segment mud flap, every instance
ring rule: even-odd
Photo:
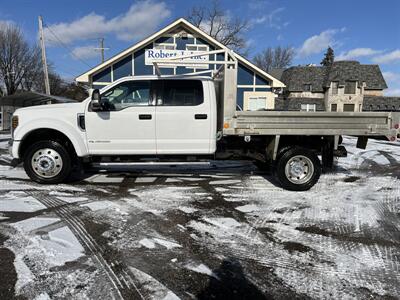
[[[333,169],[334,161],[334,146],[332,142],[331,141],[327,141],[322,147],[321,156],[322,154],[322,168],[323,172],[328,172],[332,170]]]
[[[15,168],[16,167],[21,163],[23,162],[19,159],[15,158],[13,159],[12,159],[10,163],[11,167]]]
[[[368,137],[362,136],[363,137],[358,137],[356,147],[360,149],[366,149],[367,144],[368,140]]]

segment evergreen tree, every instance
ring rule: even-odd
[[[324,58],[321,62],[321,65],[326,66],[331,66],[333,64],[334,60],[334,50],[329,46],[325,54]]]

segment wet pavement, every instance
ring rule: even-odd
[[[13,169],[7,165],[7,157],[4,150],[0,160],[0,279],[0,299],[109,299],[320,299],[359,298],[396,299],[400,293],[400,188],[399,184],[400,156],[398,145],[378,141],[371,144],[368,151],[354,149],[355,139],[348,138],[344,141],[352,155],[338,162],[336,173],[322,175],[318,185],[306,192],[291,192],[281,189],[270,175],[260,172],[249,162],[216,162],[208,167],[168,167],[136,168],[91,172],[84,175],[81,180],[59,185],[41,185],[31,182],[20,167]]]

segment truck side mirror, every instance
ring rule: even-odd
[[[91,96],[91,107],[92,111],[100,111],[102,110],[101,103],[101,97],[99,89],[94,89]]]

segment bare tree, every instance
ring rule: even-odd
[[[38,67],[37,66],[40,61],[36,47],[31,47],[24,38],[20,29],[15,24],[0,24],[0,79],[4,85],[8,95],[14,94],[18,89],[23,87],[27,82],[26,82],[28,74]]]
[[[226,46],[242,54],[246,52],[247,45],[246,40],[243,35],[245,31],[249,28],[249,21],[238,17],[231,17],[225,10],[221,8],[218,0],[212,0],[210,7],[193,7],[188,16],[188,20],[197,27]]]
[[[30,68],[26,70],[25,74],[21,82],[20,89],[28,91],[36,91],[40,92],[44,91],[43,66],[42,68],[40,49],[37,47],[32,48],[32,62]]]
[[[294,55],[294,49],[288,46],[284,47],[279,46],[275,48],[268,47],[260,53],[255,56],[253,60],[256,65],[264,71],[268,72],[272,69],[277,68],[284,68],[289,66],[292,62]]]
[[[30,46],[26,41],[20,29],[15,24],[0,24],[0,84],[4,86],[7,94],[11,95],[19,90],[26,91],[34,91],[44,93],[45,89],[44,83],[40,49],[36,46]],[[49,75],[50,87],[52,95],[68,97],[77,100],[82,100],[87,97],[87,93],[85,89],[73,83],[65,82],[55,71],[51,63],[49,63]],[[0,87],[0,96],[3,94]]]

